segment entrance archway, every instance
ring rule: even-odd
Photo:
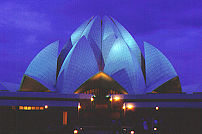
[[[93,76],[81,85],[74,93],[79,94],[77,93],[92,94],[98,97],[105,97],[106,95],[115,94],[128,94],[126,90],[117,82],[111,77],[105,73],[103,72],[99,72]]]

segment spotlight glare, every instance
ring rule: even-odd
[[[157,106],[155,108],[157,112],[159,109],[159,107]]]
[[[112,101],[112,97],[111,96],[110,101]]]
[[[80,102],[78,105],[78,110],[82,109],[81,108]]]
[[[48,105],[45,105],[45,109],[49,108],[48,107]]]
[[[91,97],[91,101],[94,101],[94,99],[95,98]]]
[[[74,134],[78,134],[78,130],[75,129],[74,132]]]
[[[129,132],[132,134],[135,134],[135,132],[133,131]]]
[[[120,99],[117,95],[114,99],[115,101],[119,101]]]
[[[78,109],[81,109],[81,106],[79,104]]]
[[[133,109],[135,107],[132,105],[127,105],[128,110],[129,109]]]
[[[125,103],[122,108],[125,110],[126,108]]]

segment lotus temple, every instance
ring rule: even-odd
[[[59,40],[48,45],[35,56],[25,71],[20,85],[18,89],[14,91],[0,82],[0,133],[18,134],[31,133],[35,134],[42,133],[48,133],[89,134],[93,133],[114,134],[151,134],[155,133],[166,134],[176,133],[177,134],[191,133],[200,131],[200,121],[199,117],[201,112],[201,92],[186,93],[186,91],[182,91],[179,77],[171,62],[155,45],[144,41],[144,49],[140,50],[139,46],[136,42],[133,37],[118,21],[111,17],[104,16],[104,17],[95,16],[86,21],[77,28],[71,35],[59,53]]]

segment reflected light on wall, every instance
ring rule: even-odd
[[[63,112],[63,125],[67,125],[67,112]]]
[[[95,80],[101,78],[103,78],[107,80],[112,81],[112,78],[106,74],[102,72],[99,72],[99,73],[95,75],[92,79]]]
[[[120,99],[117,95],[114,99],[115,101],[119,101]]]
[[[19,106],[19,110],[23,110],[23,106]]]
[[[134,108],[134,105],[130,104],[128,104],[127,106],[127,110],[128,109],[130,110]]]

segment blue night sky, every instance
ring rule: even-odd
[[[132,35],[142,49],[142,41],[147,41],[164,53],[171,62],[176,70],[180,78],[183,87],[195,87],[202,83],[202,19],[202,0],[135,0],[0,0],[0,82],[7,82],[20,83],[22,77],[28,65],[38,52],[49,44],[54,41],[59,40],[61,45],[64,44],[76,28],[86,20],[93,16],[98,15],[102,16],[105,15],[111,16],[120,22]]]

